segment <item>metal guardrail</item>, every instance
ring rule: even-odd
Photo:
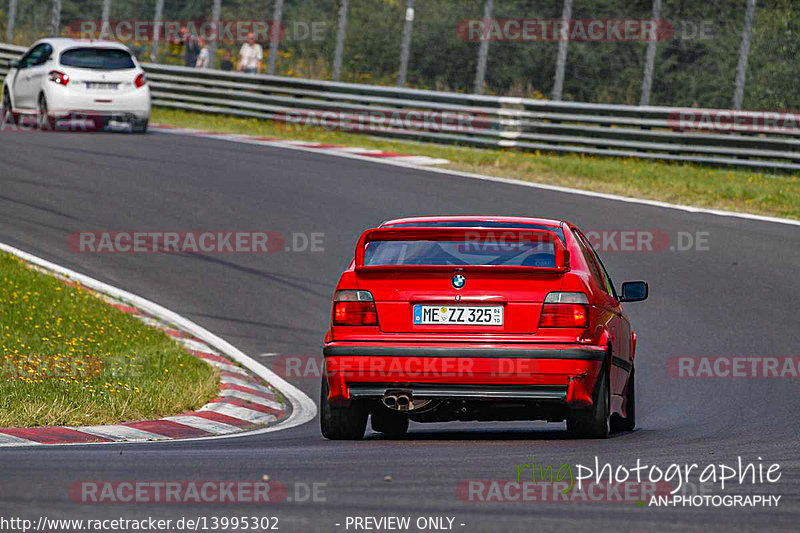
[[[681,109],[670,107],[610,105],[472,95],[262,75],[255,75],[146,63],[154,106],[305,124],[319,124],[333,128],[401,139],[531,151],[637,158],[759,169],[766,171],[800,171],[800,130],[766,132],[678,131],[672,118]],[[10,61],[20,56],[26,48],[0,44],[0,80],[5,76]],[[691,109],[696,113],[715,110]]]

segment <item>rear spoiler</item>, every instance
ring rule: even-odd
[[[396,228],[388,227],[386,228],[376,228],[365,231],[358,240],[355,251],[355,269],[359,271],[403,270],[461,270],[478,271],[482,270],[557,273],[567,272],[570,268],[570,259],[568,251],[556,233],[541,229],[519,228],[475,228],[453,227],[415,227]],[[369,266],[364,264],[366,247],[371,241],[416,241],[461,241],[465,243],[494,242],[544,242],[553,244],[555,252],[555,267],[548,267],[505,265],[385,265]]]

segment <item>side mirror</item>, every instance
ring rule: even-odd
[[[9,68],[14,69],[20,68],[19,67],[19,61],[15,60],[11,60],[9,64]]]
[[[647,299],[649,292],[648,284],[643,281],[632,281],[630,282],[624,282],[621,287],[621,295],[620,302],[630,302],[641,301]]]

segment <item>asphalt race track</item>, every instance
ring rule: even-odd
[[[453,516],[455,531],[796,531],[800,520],[800,394],[799,379],[692,379],[669,377],[665,362],[674,356],[800,356],[800,227],[694,213],[464,178],[323,155],[170,135],[61,134],[8,132],[0,134],[0,241],[153,300],[199,323],[262,362],[270,363],[264,353],[321,358],[321,341],[328,322],[333,284],[353,252],[354,240],[361,230],[393,217],[428,214],[504,214],[566,218],[589,230],[658,230],[669,234],[707,232],[708,250],[600,253],[617,287],[624,280],[645,279],[651,284],[650,300],[625,306],[639,335],[637,359],[638,430],[603,440],[569,441],[560,425],[509,423],[413,425],[406,441],[388,441],[371,432],[363,442],[328,442],[321,438],[317,421],[292,429],[258,436],[200,442],[0,450],[0,516],[75,518],[238,516],[277,516],[281,531],[345,531],[346,516]],[[544,465],[611,463],[632,468],[640,458],[643,464],[736,464],[739,455],[744,462],[780,463],[781,479],[776,483],[713,486],[712,493],[781,495],[778,508],[639,507],[632,502],[476,502],[459,500],[455,488],[464,480],[511,480],[531,456]],[[67,248],[67,234],[91,230],[274,230],[283,234],[324,232],[324,252],[283,252],[271,254],[78,254]],[[293,490],[314,483],[325,483],[321,501],[289,501],[268,506],[175,504],[78,504],[69,499],[69,486],[81,480],[259,480],[266,474]],[[291,380],[318,401],[318,377]]]

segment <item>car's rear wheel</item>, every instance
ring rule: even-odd
[[[46,98],[44,94],[40,94],[38,101],[37,114],[37,127],[41,130],[50,129],[50,120],[48,106]]]
[[[389,438],[401,438],[406,434],[409,426],[409,417],[402,413],[388,409],[382,406],[378,406],[372,413],[371,420],[372,429],[383,434]]]
[[[358,440],[363,438],[366,429],[366,425],[369,412],[361,402],[352,399],[349,405],[343,406],[331,405],[328,400],[329,389],[327,379],[323,375],[321,386],[320,411],[320,423],[322,435],[326,438],[332,440]]]
[[[590,408],[573,410],[567,418],[567,430],[572,436],[580,438],[607,438],[610,433],[610,398],[608,373],[606,365],[604,365],[595,388],[595,396],[593,404]]]
[[[7,124],[13,124],[13,111],[11,99],[10,94],[6,88],[3,92],[2,104],[3,108],[3,114],[2,121]]]
[[[2,101],[3,105],[3,109],[6,111],[11,111],[11,102],[10,95],[7,89],[6,88],[3,92],[3,97]]]
[[[135,122],[137,123],[132,127],[132,133],[143,134],[147,133],[148,129],[149,122],[148,118],[143,120]]]
[[[626,393],[625,397],[626,401],[625,403],[626,417],[622,417],[614,414],[611,419],[613,431],[631,431],[635,428],[636,422],[635,382],[635,369],[631,367],[631,372],[628,381]]]

